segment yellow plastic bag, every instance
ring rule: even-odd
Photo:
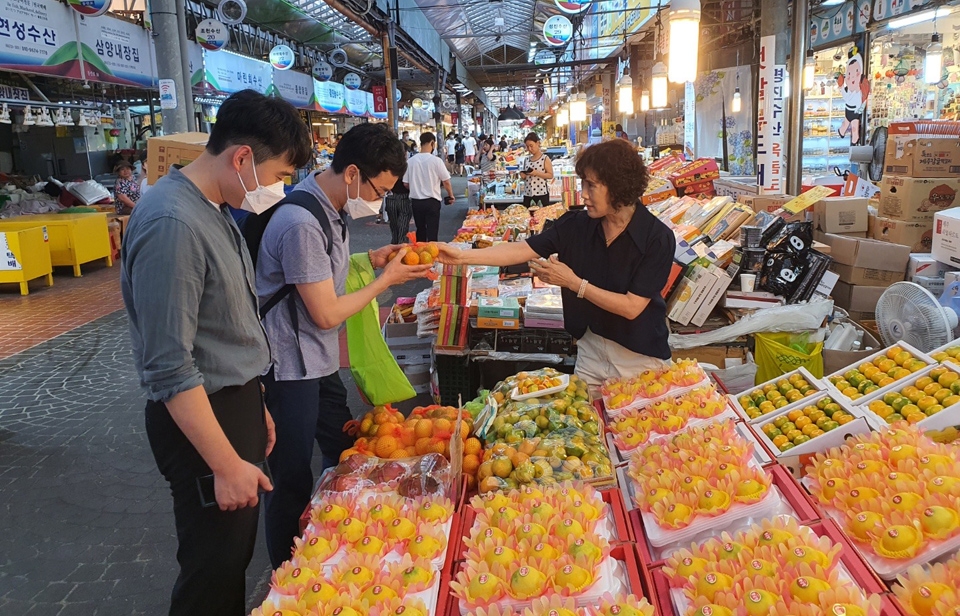
[[[787,333],[756,333],[755,338],[756,345],[755,357],[758,368],[755,380],[755,385],[768,381],[803,366],[817,378],[823,378],[823,342],[808,343],[805,334]]]

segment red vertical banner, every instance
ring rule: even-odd
[[[451,124],[457,125],[459,118],[459,113],[457,112],[451,112],[450,117],[451,115]]]
[[[374,102],[374,112],[379,113],[383,113],[387,112],[386,87],[382,85],[372,86],[372,91]]]

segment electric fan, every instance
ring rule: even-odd
[[[887,128],[882,126],[877,128],[872,132],[871,139],[871,145],[873,149],[872,156],[872,160],[869,165],[869,179],[873,182],[880,182],[883,176],[885,152],[887,142],[888,132]]]
[[[954,282],[947,287],[939,300],[925,288],[910,282],[896,282],[881,295],[876,305],[876,320],[884,344],[889,345],[903,341],[926,353],[953,340],[960,310],[960,283]]]

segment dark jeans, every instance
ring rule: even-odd
[[[394,194],[386,197],[386,211],[388,215],[391,232],[391,244],[397,244],[405,243],[412,215],[411,205],[409,195],[405,194],[402,195]]]
[[[440,200],[429,198],[431,199],[411,199],[412,210],[416,228],[416,240],[419,242],[425,242],[438,241],[439,227],[441,204]]]
[[[341,453],[353,445],[353,438],[342,431],[344,424],[352,419],[347,402],[347,393],[338,372],[322,378],[292,381],[275,381],[272,370],[264,379],[266,390],[266,403],[275,421],[277,441],[269,462],[274,481],[274,490],[264,497],[266,543],[273,567],[277,568],[290,557],[294,537],[299,536],[299,518],[309,503],[314,485],[314,478],[311,466],[314,439],[319,446],[323,457],[323,469],[337,464]]]
[[[213,472],[175,422],[163,402],[148,402],[145,411],[146,431],[151,448],[160,471],[169,483],[173,498],[178,547],[177,554],[180,572],[173,589],[169,615],[208,615],[241,616],[245,614],[245,571],[252,557],[256,539],[260,505],[233,511],[221,511],[217,506],[202,508],[197,479]],[[245,385],[225,388],[209,396],[213,412],[230,443],[242,459],[254,463],[263,462],[266,445],[266,433],[259,379],[253,379]]]

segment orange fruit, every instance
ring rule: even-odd
[[[436,258],[439,254],[439,246],[435,243],[428,243],[426,250],[430,253],[432,257]]]
[[[441,418],[433,420],[433,433],[439,437],[449,437],[453,428],[453,423],[448,419]]]
[[[912,413],[905,418],[911,424],[915,424],[921,421],[928,416],[923,413]]]
[[[787,416],[790,421],[795,423],[797,420],[803,416],[803,412],[798,409],[788,412]]]
[[[387,458],[394,459],[400,459],[408,457],[408,453],[403,447],[392,452]]]
[[[373,416],[373,422],[377,424],[381,424],[388,423],[392,422],[393,417],[389,412],[385,411],[377,411]]]
[[[433,424],[432,420],[426,419],[421,419],[416,421],[414,428],[416,437],[419,439],[432,437],[433,433]]]
[[[404,447],[413,446],[416,442],[416,435],[413,426],[406,426],[402,428],[400,438],[402,443]]]
[[[362,453],[355,448],[348,448],[341,453],[339,460],[341,462],[345,460],[351,456],[357,454]]]
[[[512,456],[511,461],[515,467],[519,467],[522,463],[530,460],[530,457],[528,455],[518,451]]]
[[[428,454],[434,452],[443,455],[447,455],[447,450],[449,443],[437,437],[433,437],[431,440],[430,446],[428,450]]]
[[[475,475],[480,465],[478,456],[474,454],[464,455],[462,466],[463,472],[469,475]]]
[[[482,443],[476,438],[467,438],[464,443],[464,455],[479,455],[482,450]]]
[[[418,254],[413,251],[409,251],[403,258],[403,263],[407,265],[416,265],[420,264],[420,258]]]
[[[391,457],[391,454],[397,450],[400,445],[399,441],[393,436],[378,436],[374,451],[376,456],[382,458],[387,458]]]
[[[416,450],[415,446],[409,446],[405,448],[406,453],[408,457],[413,457],[419,454]]]
[[[481,481],[486,478],[491,476],[493,474],[492,465],[492,461],[488,460],[481,463],[478,468],[477,473],[478,477]]]
[[[415,444],[415,450],[417,455],[425,455],[431,452],[431,437],[425,437],[423,438],[418,438]]]
[[[507,478],[513,470],[513,466],[509,458],[503,457],[497,457],[492,460],[491,470],[492,470],[494,476],[501,478]]]
[[[478,489],[480,493],[483,493],[491,491],[499,490],[501,487],[500,479],[495,476],[488,476],[480,481]]]
[[[432,256],[429,251],[425,250],[420,252],[418,256],[420,264],[432,264],[434,260]]]
[[[806,426],[811,424],[810,418],[805,416],[801,416],[794,420],[794,423],[798,429],[802,429]]]
[[[461,433],[460,435],[462,440],[466,440],[469,437],[471,429],[471,425],[464,419],[461,423]]]

